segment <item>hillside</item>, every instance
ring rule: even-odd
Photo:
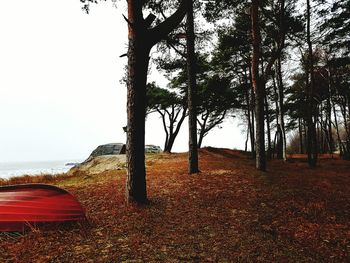
[[[350,163],[337,159],[325,158],[320,161],[320,166],[312,171],[299,156],[291,162],[285,163],[276,160],[269,163],[269,173],[256,172],[254,162],[241,152],[224,149],[207,148],[200,151],[200,165],[201,173],[191,176],[187,175],[187,154],[161,154],[147,156],[147,179],[150,204],[142,207],[127,206],[125,202],[125,170],[111,170],[96,174],[78,173],[53,178],[35,177],[35,181],[48,181],[66,189],[75,194],[85,209],[91,225],[73,229],[69,228],[45,232],[38,230],[22,235],[0,235],[0,262],[200,262],[345,262],[350,260],[350,174]]]
[[[107,171],[120,170],[124,168],[125,168],[126,157],[125,154],[119,154],[117,155],[105,155],[97,156],[93,158],[88,158],[87,160],[80,164],[70,169],[68,172],[69,175],[90,174],[88,175],[98,174]]]

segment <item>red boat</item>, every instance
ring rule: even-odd
[[[63,189],[54,186],[43,184],[27,184],[25,185],[17,185],[0,187],[0,232],[21,232],[27,229],[39,227],[47,227],[51,228],[58,225],[65,223],[81,222],[86,221],[86,216],[81,206],[75,197]]]

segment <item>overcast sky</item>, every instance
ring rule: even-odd
[[[0,1],[0,162],[18,161],[65,160],[81,160],[86,158],[97,145],[113,142],[125,142],[125,135],[122,129],[126,124],[126,86],[120,83],[127,58],[119,58],[127,49],[127,27],[122,17],[125,7],[113,8],[111,1],[93,6],[89,16],[81,10],[80,0],[58,0]],[[203,145],[219,146],[230,148],[244,148],[244,137],[241,133],[242,127],[237,127],[237,123],[229,119],[222,129],[216,129],[204,139]],[[146,131],[146,143],[163,146],[164,134],[159,116],[148,116]],[[187,151],[187,125],[184,125],[174,146],[174,151]],[[155,80],[164,85],[160,75],[152,70],[151,80]]]

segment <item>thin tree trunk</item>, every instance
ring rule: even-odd
[[[198,144],[198,148],[201,148],[202,147],[202,143],[204,138],[204,134],[202,130],[201,131],[199,135]]]
[[[279,115],[279,123],[281,135],[282,143],[282,157],[285,162],[287,160],[286,147],[287,147],[286,142],[286,136],[284,120],[284,87],[283,83],[282,72],[281,60],[282,59],[278,58],[277,63],[278,84],[277,95],[278,95]]]
[[[276,152],[277,156],[277,159],[282,159],[283,157],[283,152],[282,154],[283,147],[281,147],[281,134],[279,121],[280,119],[280,111],[279,104],[278,100],[279,100],[278,92],[276,82],[276,74],[274,74],[272,75],[274,94],[275,101],[276,115],[276,131],[274,139],[274,155]],[[277,68],[277,64],[275,64],[275,68]],[[276,141],[277,143],[277,148],[276,145]]]
[[[304,153],[303,144],[303,136],[302,123],[301,118],[298,118],[299,135],[299,150],[300,154],[303,154]]]
[[[348,96],[347,99],[348,114],[348,118],[346,120],[346,125],[348,128],[349,131],[350,129],[350,96]],[[347,149],[346,158],[348,160],[350,160],[350,135],[348,132],[346,140]]]
[[[315,123],[313,119],[315,112],[314,86],[314,77],[313,54],[311,38],[310,29],[311,11],[310,0],[307,0],[307,33],[308,55],[307,75],[308,97],[308,101],[309,109],[307,115],[307,122],[308,130],[307,134],[308,138],[307,153],[308,151],[308,162],[310,167],[315,167],[317,163],[317,149],[316,134]],[[310,76],[310,82],[309,79],[309,74]]]
[[[350,122],[350,95],[348,95],[347,100],[348,114],[348,122]],[[350,125],[350,123],[347,124]],[[349,128],[350,130],[350,127]]]
[[[157,109],[157,112],[161,115],[163,127],[164,130],[166,135],[164,145],[163,152],[167,152],[167,148],[169,137],[169,132],[168,134],[167,126],[165,118],[165,113],[161,112],[161,110]]]
[[[170,126],[169,131],[170,129],[168,140],[167,138],[165,149],[164,147],[164,152],[171,153],[175,140],[178,134],[184,120],[186,116],[187,108],[186,108],[182,110],[182,114],[180,119],[177,123],[177,124],[174,131],[174,125],[177,120],[179,112],[176,114],[175,118],[169,118],[170,121],[169,128]]]
[[[341,101],[340,108],[343,119],[344,125],[345,134],[346,138],[345,139],[344,154],[343,158],[347,160],[349,160],[350,158],[350,132],[348,126],[346,112],[346,98],[344,97]]]
[[[249,93],[250,88],[249,90],[248,88],[249,86],[248,81],[248,77],[245,68],[244,73],[245,83],[246,85],[245,94],[247,106],[247,116],[248,128],[247,135],[246,148],[247,150],[247,145],[248,139],[250,135],[251,146],[251,150],[253,153],[254,149],[254,127],[252,127],[251,117],[251,113],[252,109],[251,104]],[[249,132],[249,136],[248,135]]]
[[[270,123],[270,119],[268,105],[267,95],[265,91],[265,110],[267,133],[268,146],[267,153],[267,157],[270,161],[272,157],[271,140],[271,136]]]
[[[248,91],[246,91],[246,95],[247,109],[247,135],[245,145],[245,151],[249,150],[248,149],[247,146],[248,148],[248,141],[250,136],[251,139],[252,135],[251,120],[250,107],[249,96]]]
[[[273,153],[272,157],[275,158],[277,149],[276,148],[276,144],[278,132],[276,130],[273,142]]]
[[[193,0],[187,0],[187,19],[186,23],[187,51],[187,64],[188,86],[188,99],[189,121],[189,174],[199,173],[198,160],[197,132],[197,119],[196,100],[195,102],[196,94],[196,70],[195,47],[194,22],[193,4]]]
[[[344,152],[344,150],[340,135],[338,122],[335,103],[333,99],[332,87],[333,81],[330,68],[328,68],[329,84],[329,94],[330,104],[333,112],[334,118],[334,124],[336,131],[338,143],[340,154],[340,156],[343,156]]]
[[[250,130],[250,126],[249,128],[250,124],[248,123],[247,131],[246,135],[245,146],[245,150],[243,151],[247,152],[248,151],[248,147],[247,149],[248,145],[249,136]]]
[[[332,154],[334,150],[334,141],[332,133],[332,109],[330,99],[331,94],[330,89],[330,81],[331,81],[329,76],[328,75],[329,80],[328,78],[329,86],[329,90],[327,100],[327,133],[329,145],[329,153]]]
[[[256,143],[255,140],[255,96],[253,84],[252,75],[252,70],[250,66],[249,68],[249,73],[250,87],[251,111],[251,148],[252,158],[254,158],[256,157],[255,144]]]
[[[210,122],[211,113],[210,111],[206,111],[202,116],[202,123],[198,122],[200,126],[199,134],[198,147],[199,148],[201,148],[204,137],[214,128],[221,123],[224,119],[227,111],[226,110],[222,112],[220,118],[219,117],[214,121]],[[208,123],[209,120],[209,125]],[[204,115],[204,119],[203,117]]]
[[[335,105],[334,101],[332,104],[333,104],[333,110],[335,125],[334,125],[336,129],[337,136],[340,153],[340,155],[341,157],[344,153],[344,149],[341,139],[340,135],[338,122],[337,117]]]
[[[188,108],[184,108],[182,114],[182,115],[176,127],[171,139],[169,139],[169,152],[171,152],[174,142],[179,132],[183,122],[186,117],[187,109]]]
[[[255,104],[256,118],[256,168],[262,171],[266,171],[265,141],[264,120],[264,83],[262,83],[262,79],[259,75],[260,44],[261,40],[260,37],[259,18],[259,14],[258,10],[259,2],[258,0],[252,0],[251,16],[252,24],[253,53],[252,60],[252,83],[254,88],[256,105]]]
[[[344,125],[344,129],[346,134],[346,138],[350,138],[350,132],[347,124],[346,109],[346,102],[345,98],[343,98],[341,99],[340,108],[343,119]]]
[[[202,114],[202,117],[201,118],[203,122],[201,124],[198,120],[200,127],[198,142],[198,148],[201,148],[204,136],[206,131],[206,127],[207,121],[209,117],[209,112],[205,113],[203,113],[204,115],[204,119]]]
[[[286,136],[284,118],[284,87],[283,82],[282,71],[281,56],[279,56],[277,61],[277,65],[278,83],[278,100],[280,113],[279,116],[279,122],[281,134],[282,144],[282,157],[285,162],[287,159],[287,147]],[[286,28],[285,23],[285,0],[281,0],[280,3],[280,12],[279,27],[281,32],[283,33],[282,42],[280,45],[284,46]]]
[[[308,137],[307,134],[307,123],[306,119],[303,119],[303,123],[304,139],[304,151],[306,155],[307,153]]]
[[[319,118],[319,130],[320,144],[320,153],[324,154],[326,150],[325,141],[326,139],[324,135],[324,130],[323,109],[323,105],[322,101],[320,105]]]

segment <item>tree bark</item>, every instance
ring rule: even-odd
[[[278,115],[279,121],[279,125],[281,134],[282,146],[282,157],[285,162],[287,160],[286,147],[286,136],[284,120],[284,87],[283,83],[282,72],[281,60],[282,59],[278,58],[277,63],[278,86],[277,91],[278,98],[279,112],[279,117]]]
[[[146,87],[149,59],[149,54],[152,47],[162,39],[163,39],[181,22],[185,14],[186,0],[182,1],[178,9],[168,18],[154,28],[149,29],[156,16],[150,15],[144,20],[142,12],[144,1],[134,0],[128,0],[128,16],[127,20],[128,26],[128,37],[129,41],[128,54],[127,100],[127,174],[126,193],[128,202],[147,203],[146,180],[145,157],[145,127],[146,105]]]
[[[323,111],[324,109],[322,101],[319,106],[319,110],[318,119],[319,119],[318,124],[319,129],[317,129],[317,130],[319,134],[319,141],[320,139],[319,146],[320,144],[319,152],[323,154],[326,152],[326,145],[325,141],[327,140],[326,136],[324,134],[324,116]]]
[[[340,154],[340,156],[343,156],[344,152],[344,149],[343,144],[341,140],[339,129],[339,127],[338,123],[336,110],[335,103],[333,101],[332,96],[331,99],[332,105],[334,117],[334,124],[336,131],[337,135],[338,143]]]
[[[247,106],[247,120],[248,128],[247,135],[246,148],[247,150],[247,145],[248,139],[250,136],[251,148],[252,153],[254,150],[254,133],[251,120],[251,105],[250,101],[251,102],[249,94],[249,90],[250,90],[248,83],[248,77],[245,68],[244,73],[245,83],[246,85],[245,94]]]
[[[266,171],[265,141],[264,120],[264,86],[262,82],[262,79],[259,75],[260,44],[261,40],[260,37],[259,18],[259,14],[258,10],[259,2],[258,0],[252,0],[251,16],[252,24],[253,53],[252,58],[252,82],[254,90],[255,96],[256,127],[256,136],[255,140],[256,142],[255,146],[256,150],[256,168],[262,171]]]
[[[267,94],[265,91],[265,112],[267,132],[268,147],[267,152],[267,157],[270,161],[272,159],[272,155],[271,138],[270,120],[268,105]]]
[[[279,85],[277,88],[276,81],[276,75],[275,73],[272,77],[273,83],[275,101],[276,113],[276,132],[274,142],[274,152],[276,152],[277,158],[278,159],[283,159],[283,144],[281,127],[280,123],[281,115],[280,106],[280,102],[279,104],[280,97],[278,89],[281,87]],[[278,67],[277,63],[275,63],[275,68],[278,72],[277,67]],[[277,142],[277,148],[276,145],[276,140]]]
[[[169,123],[170,129],[169,136],[167,140],[164,148],[164,152],[171,153],[173,145],[181,127],[184,120],[186,116],[187,108],[185,108],[182,110],[182,114],[179,121],[178,121],[174,131],[174,127],[175,123],[177,120],[178,115],[177,113],[174,119],[169,118],[170,120],[170,125]],[[166,127],[165,128],[166,130]]]
[[[129,202],[143,203],[147,202],[146,183],[146,174],[144,153],[145,139],[146,91],[146,87],[150,48],[145,45],[144,40],[146,31],[142,24],[142,4],[136,0],[128,0],[128,6],[129,34],[128,63],[127,96],[127,142],[126,146],[127,156],[127,197]]]
[[[251,104],[250,102],[251,108],[251,150],[252,158],[254,158],[256,157],[255,142],[255,103],[255,96],[253,84],[252,75],[252,69],[253,68],[249,67],[249,74],[250,92],[251,97],[250,95]]]
[[[216,127],[217,125],[221,124],[225,117],[227,112],[226,110],[220,114],[222,115],[215,120],[217,121],[210,121],[211,113],[210,111],[205,111],[207,112],[203,113],[202,118],[201,118],[203,122],[200,122],[197,118],[197,121],[200,127],[199,132],[198,144],[198,148],[201,148],[204,137],[209,133],[209,131]]]
[[[165,134],[166,135],[164,145],[163,152],[166,152],[167,147],[169,138],[169,134],[167,128],[166,120],[165,117],[165,113],[164,113],[159,109],[157,109],[157,112],[161,115],[163,127]]]
[[[209,117],[209,113],[205,114],[206,113],[202,113],[205,115],[202,115],[202,121],[204,122],[201,122],[197,120],[200,127],[198,141],[197,147],[200,148],[201,148],[203,139],[205,135],[206,124]]]
[[[334,150],[334,141],[332,131],[332,109],[331,105],[330,98],[331,93],[329,91],[327,99],[327,134],[329,145],[329,153],[332,154]],[[330,80],[328,80],[329,82],[330,84]],[[329,88],[330,90],[330,87]]]
[[[302,154],[304,153],[303,142],[303,136],[302,127],[301,118],[298,118],[299,135],[299,153]]]
[[[307,143],[308,163],[310,167],[315,167],[317,163],[317,141],[316,134],[315,123],[313,119],[315,112],[314,86],[314,75],[313,54],[311,38],[310,29],[311,11],[310,0],[307,0],[307,37],[308,51],[307,74],[308,97],[308,101],[309,109],[307,115],[307,125],[308,129],[307,134],[308,140],[307,138]],[[310,81],[308,80],[310,75]]]
[[[204,138],[204,134],[202,130],[199,135],[198,141],[198,145],[197,145],[199,149],[202,147],[202,143]]]
[[[332,83],[330,71],[330,67],[328,65],[327,68],[327,72],[328,90],[326,102],[326,116],[325,131],[327,139],[328,145],[328,153],[331,154],[332,154],[335,149],[334,144],[334,140],[332,132],[332,110],[331,99],[332,93],[331,89],[332,87]],[[328,57],[327,59],[327,65],[329,64]]]
[[[350,138],[350,133],[347,121],[346,110],[346,100],[345,96],[341,96],[343,97],[340,100],[339,107],[340,105],[340,111],[343,118],[344,128],[346,136],[346,138]]]
[[[186,26],[187,48],[187,64],[188,86],[188,100],[189,122],[189,152],[188,156],[189,162],[189,174],[199,173],[198,162],[198,157],[197,134],[197,119],[196,100],[195,102],[196,94],[196,70],[195,47],[194,22],[193,5],[193,0],[187,0],[187,17]]]
[[[341,100],[340,105],[339,103],[340,109],[340,111],[343,118],[343,121],[345,133],[345,139],[344,150],[343,159],[349,160],[350,158],[350,133],[347,121],[348,122],[346,114],[346,100],[345,95]]]

